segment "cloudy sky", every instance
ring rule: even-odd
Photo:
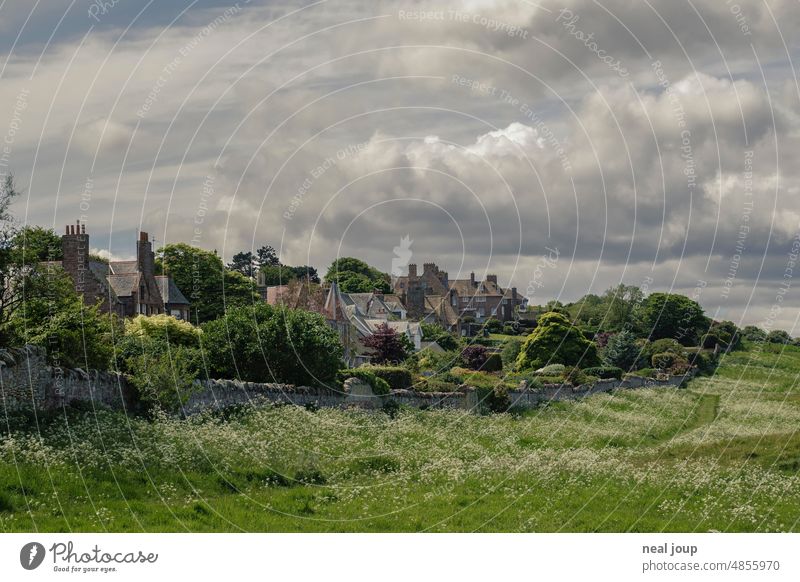
[[[0,172],[13,171],[26,195],[15,208],[20,221],[63,229],[64,223],[85,219],[95,248],[122,257],[131,255],[136,230],[147,230],[161,244],[182,241],[217,250],[228,259],[235,251],[272,244],[287,264],[311,264],[323,271],[336,255],[357,256],[386,271],[410,254],[412,263],[436,262],[454,278],[494,273],[538,303],[556,297],[569,301],[620,282],[694,295],[713,316],[800,332],[795,326],[800,295],[792,253],[800,247],[800,88],[793,62],[800,56],[800,4],[795,0],[556,0],[327,1],[301,2],[186,0],[0,0],[0,140]]]

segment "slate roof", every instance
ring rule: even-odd
[[[132,260],[130,261],[114,261],[109,264],[111,272],[111,274],[117,275],[126,274],[138,273],[139,270],[137,260]]]
[[[138,289],[140,277],[140,273],[134,272],[135,273],[115,274],[110,274],[107,278],[108,283],[117,297],[129,297]]]
[[[155,277],[162,299],[165,304],[180,304],[189,305],[189,302],[179,289],[171,277],[164,275],[157,275]]]

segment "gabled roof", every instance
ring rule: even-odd
[[[189,305],[189,302],[177,286],[171,277],[164,275],[157,275],[155,277],[162,299],[165,304],[182,304]]]
[[[117,274],[108,275],[107,280],[111,288],[117,297],[128,297],[138,290],[140,275],[137,271],[133,273]]]
[[[137,273],[139,270],[138,262],[135,259],[130,261],[114,261],[109,263],[111,274],[117,275]]]

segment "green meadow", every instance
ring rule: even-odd
[[[723,356],[715,375],[693,379],[685,388],[622,390],[574,402],[562,402],[517,414],[476,415],[458,411],[399,410],[396,414],[284,406],[240,409],[182,419],[163,417],[148,419],[99,410],[72,410],[48,418],[5,417],[0,435],[0,532],[133,531],[270,531],[274,532],[449,531],[612,531],[800,531],[800,348],[775,344],[760,344]]]

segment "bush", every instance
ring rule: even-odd
[[[653,356],[657,354],[668,353],[685,357],[686,353],[686,348],[677,341],[669,338],[665,338],[650,342],[646,342],[641,351],[642,359],[645,366],[651,365]]]
[[[563,375],[566,371],[566,367],[562,364],[551,364],[539,369],[534,372],[536,375],[545,376],[558,376]]]
[[[549,363],[560,363],[570,366],[580,365],[587,366],[595,366],[600,363],[595,345],[585,337],[577,327],[573,326],[567,317],[562,314],[554,312],[543,314],[539,319],[537,328],[526,339],[521,349],[517,362],[517,369],[538,368]]]
[[[365,367],[360,368],[339,370],[338,376],[341,381],[351,378],[356,378],[369,384],[374,394],[379,395],[387,395],[391,392],[391,388],[388,382]]]
[[[146,350],[149,352],[127,359],[126,364],[130,381],[138,391],[139,399],[150,409],[159,408],[166,411],[175,411],[185,404],[192,393],[200,388],[195,382],[198,375],[198,353],[196,349],[179,346],[170,350]]]
[[[204,324],[201,338],[211,376],[219,378],[235,378],[256,382],[280,382],[297,385],[310,385],[325,384],[335,379],[337,370],[341,367],[342,347],[337,333],[329,326],[321,315],[307,311],[271,306],[265,303],[258,303],[250,306],[230,308],[222,318]]]
[[[458,391],[460,382],[458,383],[449,382],[445,380],[437,378],[427,378],[417,384],[416,390],[420,392],[454,392]]]
[[[652,366],[657,369],[665,370],[671,367],[675,361],[677,356],[673,353],[667,352],[662,353],[654,354],[651,359]]]
[[[467,366],[473,370],[477,370],[482,368],[486,362],[489,356],[487,348],[481,345],[470,345],[462,351],[461,356]]]
[[[712,372],[716,367],[716,359],[709,353],[698,349],[696,352],[689,355],[689,362],[691,366],[696,366],[699,372],[706,373]]]
[[[584,369],[584,371],[587,375],[596,376],[602,379],[609,379],[613,378],[617,379],[621,379],[623,374],[623,369],[618,367],[610,366],[601,366],[599,367],[593,367]]]
[[[485,328],[491,333],[500,333],[503,329],[503,323],[499,320],[495,318],[489,318],[485,324]]]
[[[379,366],[368,365],[361,368],[366,369],[387,382],[391,389],[410,389],[413,383],[411,372],[403,367],[393,366]]]
[[[501,353],[501,359],[504,366],[512,368],[519,354],[522,345],[522,341],[518,339],[509,339],[504,342]]]
[[[477,392],[480,410],[486,412],[502,413],[507,412],[510,407],[510,400],[507,389],[503,384],[498,384],[491,388],[485,387],[478,388]]]
[[[636,343],[636,339],[633,333],[624,330],[607,338],[605,346],[603,350],[603,359],[607,365],[621,368],[626,371],[634,367],[640,354],[640,350]]]
[[[518,335],[519,332],[515,329],[513,325],[507,324],[503,326],[502,330],[503,334],[508,335]]]
[[[574,386],[578,386],[595,382],[598,378],[597,376],[589,375],[585,370],[575,366],[569,370],[565,377],[566,381],[570,383]]]
[[[132,337],[157,339],[167,341],[172,345],[180,345],[196,347],[199,343],[200,329],[187,322],[165,314],[150,316],[139,315],[125,322],[125,334]]]
[[[490,354],[481,368],[481,370],[488,372],[492,372],[501,371],[503,368],[503,362],[500,354],[494,353]]]

